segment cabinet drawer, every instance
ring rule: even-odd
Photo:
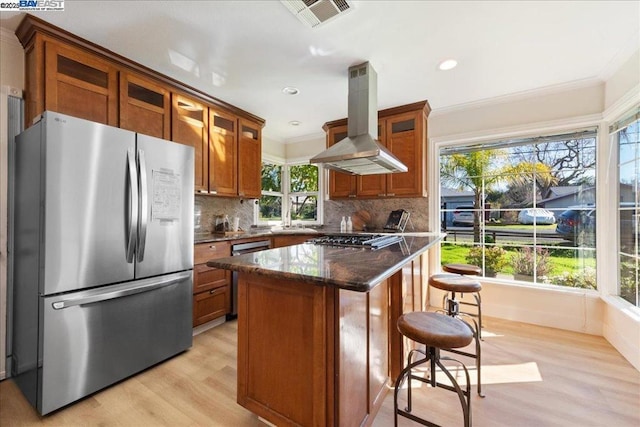
[[[230,312],[230,296],[227,285],[222,287],[216,288],[194,295],[193,304],[193,326],[197,326],[222,316]]]
[[[227,257],[231,255],[230,244],[227,240],[222,242],[206,243],[200,244],[196,244],[194,248],[194,264],[203,264],[212,259]]]
[[[198,293],[210,289],[230,284],[230,271],[208,267],[204,264],[199,264],[194,267],[194,279],[193,286],[194,284],[193,292]]]

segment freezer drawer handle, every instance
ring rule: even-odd
[[[128,235],[126,253],[126,261],[129,263],[133,263],[134,259],[134,252],[136,243],[138,210],[138,187],[135,160],[135,155],[133,149],[129,149],[127,152],[128,178],[128,187],[129,193],[128,208],[129,214]]]
[[[144,259],[148,221],[148,193],[147,180],[145,156],[143,150],[139,149],[138,152],[139,177],[140,189],[140,216],[138,222],[138,240],[137,261],[141,263]]]
[[[123,289],[119,289],[85,297],[73,298],[66,300],[56,301],[52,303],[52,307],[56,310],[87,304],[99,302],[119,298],[136,294],[155,290],[183,281],[191,276],[191,271],[187,271],[169,276],[161,280],[155,279],[146,279],[136,282],[128,287]]]

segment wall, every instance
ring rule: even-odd
[[[195,195],[194,216],[195,233],[209,233],[214,231],[216,215],[228,215],[230,219],[236,216],[240,218],[239,226],[243,230],[248,230],[253,223],[254,219],[254,199],[242,199]]]
[[[6,378],[6,335],[7,325],[6,321],[7,279],[7,186],[7,149],[8,145],[7,136],[7,96],[9,87],[13,89],[11,94],[15,96],[24,89],[23,77],[24,73],[24,55],[22,47],[13,33],[0,27],[0,85],[2,89],[2,95],[0,99],[0,143],[0,379]]]
[[[369,213],[371,220],[367,225],[367,229],[382,229],[386,223],[389,213],[394,210],[404,209],[411,213],[409,224],[405,230],[428,231],[428,198],[393,198],[391,199],[365,200],[328,200],[324,202],[324,223],[331,227],[339,227],[342,216],[352,216],[357,212],[363,210]]]
[[[605,88],[605,109],[610,109],[618,102],[631,94],[637,94],[640,90],[638,87],[638,81],[640,74],[640,50],[637,50],[622,67],[618,70],[607,80]]]
[[[634,105],[640,105],[640,57],[637,51],[607,82],[587,81],[527,94],[518,94],[498,99],[445,110],[433,110],[429,120],[429,193],[432,197],[429,208],[436,209],[439,192],[437,185],[437,147],[452,144],[567,130],[588,126],[600,126],[598,153],[599,163],[598,205],[606,210],[606,203],[615,205],[616,179],[611,175],[615,169],[615,162],[606,164],[610,157],[607,115],[615,120]],[[598,240],[606,245],[598,251],[598,273],[599,293],[587,291],[557,289],[516,285],[499,281],[483,280],[483,312],[490,316],[604,336],[628,360],[640,371],[640,310],[620,302],[619,298],[607,296],[616,283],[609,278],[617,276],[614,243],[610,237],[616,230],[606,229],[604,222],[598,222]],[[442,293],[433,291],[430,296],[430,304],[440,306]],[[431,265],[439,265],[439,254],[435,253],[430,260]],[[431,227],[437,222],[437,218],[431,218]]]

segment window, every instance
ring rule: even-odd
[[[302,165],[293,165],[288,167],[289,176],[290,217],[290,221],[318,222],[319,179],[319,171],[317,165],[306,164]]]
[[[282,203],[284,195],[282,186],[283,170],[283,166],[271,163],[263,162],[262,167],[261,181],[262,189],[262,196],[259,201],[258,208],[258,222],[282,222]]]
[[[320,211],[320,172],[318,166],[309,164],[285,165],[280,165],[263,161],[262,172],[262,196],[258,204],[258,223],[278,225],[303,224],[321,224]]]
[[[442,148],[440,152],[441,224],[448,236],[441,244],[441,263],[469,263],[483,267],[484,276],[511,281],[515,280],[542,285],[557,285],[591,289],[596,289],[595,274],[596,270],[595,211],[596,129],[574,133]]]
[[[623,299],[636,306],[640,307],[639,285],[640,257],[639,253],[640,217],[640,111],[632,117],[615,125],[611,128],[618,152],[618,190],[617,229],[619,246],[618,251],[618,269],[619,273],[618,288],[618,295]]]

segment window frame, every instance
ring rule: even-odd
[[[441,208],[440,153],[444,150],[483,144],[490,144],[500,141],[539,138],[543,137],[577,133],[586,130],[595,130],[596,146],[596,165],[595,169],[596,181],[596,204],[601,205],[600,198],[604,192],[601,187],[604,181],[600,164],[602,133],[602,117],[586,116],[567,120],[563,122],[536,123],[508,128],[489,129],[457,135],[429,138],[428,155],[430,160],[429,177],[429,191],[432,196],[429,205],[430,212],[438,212],[438,215],[430,215],[429,226],[431,230],[441,230],[442,213]],[[603,268],[604,264],[600,260],[600,253],[605,251],[596,247],[595,253],[597,269],[596,282],[599,290],[576,288],[540,283],[531,284],[487,277],[482,278],[483,282],[514,286],[527,287],[572,293],[593,294],[601,293],[602,277],[606,269],[610,275],[611,270]],[[429,262],[433,265],[440,266],[442,257],[441,250],[429,253]],[[603,221],[597,222],[596,239],[599,240],[599,226]]]
[[[260,199],[257,199],[254,208],[254,223],[258,226],[315,226],[323,224],[323,205],[324,173],[322,165],[318,164],[314,164],[318,169],[318,190],[309,192],[290,192],[290,186],[291,182],[290,175],[291,166],[310,165],[308,161],[301,160],[288,162],[280,159],[276,159],[263,156],[263,163],[268,163],[282,166],[282,177],[281,181],[282,191],[278,192],[260,190],[262,195],[277,196],[282,196],[282,220],[270,220],[266,221],[260,220],[259,210],[260,208],[259,203]],[[317,220],[313,221],[305,220],[291,220],[291,201],[293,196],[315,196],[317,201]]]

